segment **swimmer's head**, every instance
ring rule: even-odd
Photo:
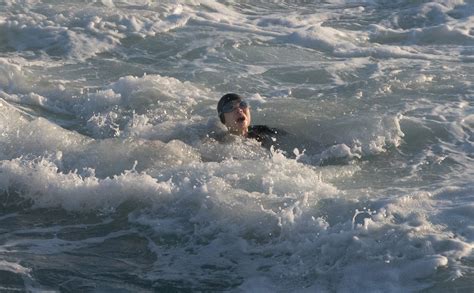
[[[218,114],[221,122],[226,125],[230,132],[234,134],[246,135],[251,120],[249,104],[245,101],[243,97],[234,93],[229,93],[223,96],[222,96],[218,103],[217,108]]]

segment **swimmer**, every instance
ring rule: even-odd
[[[251,120],[250,105],[244,98],[237,94],[233,93],[228,93],[221,97],[218,103],[217,110],[220,120],[227,128],[229,133],[233,135],[241,136],[259,141],[265,147],[269,149],[273,146],[278,148],[278,137],[286,134],[286,132],[263,125],[251,125]]]

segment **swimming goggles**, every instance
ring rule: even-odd
[[[223,106],[222,109],[221,113],[226,113],[233,112],[237,107],[243,110],[248,108],[249,106],[248,102],[244,100],[240,100],[240,102],[238,103],[233,103],[233,101],[230,101]]]

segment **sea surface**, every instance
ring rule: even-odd
[[[187,1],[111,0],[0,0],[0,292],[473,292],[474,285],[474,0],[363,0],[289,1],[191,0]],[[226,142],[217,142],[210,134],[226,131],[217,118],[216,105],[219,98],[230,91],[246,96],[251,106],[253,124],[262,124],[288,131],[280,149],[264,149],[255,141],[236,137]]]

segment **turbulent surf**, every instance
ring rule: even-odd
[[[242,292],[355,292],[472,291],[474,287],[474,163],[474,2],[465,0],[407,1],[362,0],[296,1],[170,1],[126,0],[121,1],[3,0],[0,9],[0,290],[12,291],[85,292],[200,292],[219,291]],[[238,138],[222,144],[208,134],[224,130],[215,110],[218,99],[230,91],[245,96],[252,109],[252,122],[281,129],[292,135],[279,150],[262,148],[257,141]]]

